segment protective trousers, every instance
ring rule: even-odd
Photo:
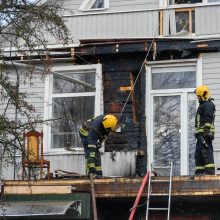
[[[197,175],[203,174],[208,175],[214,175],[215,173],[215,168],[214,161],[213,150],[212,139],[209,137],[205,137],[201,134],[199,135],[197,135],[196,139],[197,139],[195,155],[196,170],[195,173]]]
[[[97,149],[96,145],[93,145],[88,147],[88,137],[83,135],[80,133],[79,133],[84,149],[85,153],[86,165],[86,172],[88,176],[90,173],[94,174],[98,176],[102,176],[102,172],[101,159],[100,151]]]
[[[91,174],[91,173],[96,175],[97,176],[101,177],[102,175],[102,173],[101,158],[100,151],[95,147],[88,147],[85,152],[86,161],[87,175]]]

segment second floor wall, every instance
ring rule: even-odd
[[[71,13],[64,15],[66,22],[71,34],[72,39],[71,43],[79,43],[80,40],[107,40],[112,41],[112,39],[123,39],[150,38],[157,37],[155,38],[171,37],[199,39],[202,38],[215,38],[220,36],[220,27],[219,23],[220,17],[220,4],[191,4],[192,7],[180,5],[170,6],[165,8],[149,9],[132,10],[133,9],[118,11],[98,11],[82,13]],[[57,42],[53,37],[48,35],[48,43],[51,45],[55,45],[62,44],[62,42]],[[22,41],[18,41],[18,45],[22,45]],[[68,0],[66,0],[62,3],[65,5]]]
[[[189,7],[178,7],[165,9],[151,10],[145,10],[121,12],[104,13],[102,12],[90,14],[72,15],[66,17],[67,23],[74,40],[75,41],[89,39],[105,39],[142,38],[163,37],[199,38],[212,37],[220,36],[220,26],[218,22],[220,19],[220,5],[203,5],[205,6]]]
[[[99,11],[100,12],[108,12],[129,11],[134,10],[153,9],[158,8],[159,4],[159,0],[73,0],[75,1],[69,0],[64,0],[66,1],[61,1],[62,5],[66,8],[72,10],[74,14],[85,14],[91,12],[91,13]]]

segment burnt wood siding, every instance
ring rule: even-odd
[[[144,59],[144,55],[134,55],[130,54],[125,55],[110,57],[110,56],[104,60],[102,60],[103,64],[104,103],[104,113],[113,113],[119,116],[123,107],[124,109],[120,117],[119,122],[124,125],[122,132],[112,133],[109,137],[106,142],[105,149],[107,151],[118,151],[123,150],[127,151],[138,150],[146,151],[145,115],[145,75],[143,71],[139,76],[134,90],[134,94],[136,105],[136,110],[137,122],[134,122],[132,106],[134,104],[131,97],[131,95],[126,104],[125,103],[130,92],[131,91],[121,91],[119,87],[127,87],[131,86],[131,81],[130,76],[131,72],[136,78],[140,70],[142,63]],[[146,163],[146,154],[137,157],[137,173],[140,174],[146,171],[145,165]]]

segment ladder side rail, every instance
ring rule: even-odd
[[[172,177],[173,167],[173,163],[171,160],[170,165],[170,177],[169,188],[169,192],[168,207],[168,211],[167,220],[170,220],[170,213],[171,199],[172,184]]]
[[[149,214],[149,206],[150,200],[151,186],[151,177],[152,173],[151,172],[153,170],[150,170],[149,180],[148,185],[147,201],[146,210],[146,220],[148,220]]]

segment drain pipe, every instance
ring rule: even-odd
[[[145,186],[148,181],[150,173],[150,171],[148,171],[143,180],[138,192],[135,202],[132,208],[131,207],[131,212],[129,218],[129,220],[133,220],[134,215],[135,213],[140,199]]]

